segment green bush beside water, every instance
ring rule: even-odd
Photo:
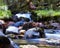
[[[60,11],[50,10],[37,10],[33,12],[37,13],[38,17],[39,15],[46,16],[60,16]]]
[[[8,17],[12,16],[11,11],[9,10],[0,10],[0,19],[6,18],[10,18]]]
[[[12,11],[8,10],[8,6],[6,5],[0,5],[0,19],[6,18],[10,18],[8,17],[12,16],[11,12]]]

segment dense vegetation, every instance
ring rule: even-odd
[[[33,12],[37,14],[37,16],[41,17],[41,16],[45,16],[48,17],[48,16],[60,16],[60,0],[54,0],[53,2],[52,0],[26,0],[24,1],[24,0],[0,0],[0,6],[7,5],[8,6],[8,10],[6,11],[5,10],[2,10],[0,11],[0,18],[4,18],[5,16],[8,17],[8,16],[11,16],[11,12],[12,14],[16,14],[16,13],[23,12],[24,13],[24,12]],[[36,7],[36,9],[31,9],[31,8],[29,8],[29,3],[32,2],[32,4]],[[3,17],[1,17],[2,15]],[[29,1],[31,1],[29,2]],[[7,15],[7,14],[9,14]],[[39,18],[37,17],[37,18]]]
[[[11,12],[9,10],[5,11],[6,10],[0,10],[0,19],[7,18],[9,18],[11,16]]]
[[[59,16],[60,15],[60,11],[50,10],[37,10],[35,11],[39,17],[39,15],[46,16]]]

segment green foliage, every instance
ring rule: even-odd
[[[0,19],[7,18],[8,18],[12,15],[10,10],[5,10],[7,11],[4,10],[0,10]]]
[[[9,11],[7,5],[6,4],[6,0],[0,0],[0,19],[6,18],[10,18],[8,17],[12,16],[10,9]]]
[[[53,16],[60,16],[60,11],[55,11],[53,14]]]
[[[43,16],[60,16],[60,11],[50,10],[38,10],[33,12],[37,13],[38,16],[42,15]]]

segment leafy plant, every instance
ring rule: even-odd
[[[7,5],[5,4],[1,4],[0,7],[0,19],[6,18],[10,18],[8,17],[12,16],[10,9],[9,11]]]
[[[12,16],[11,11],[9,10],[0,10],[0,19],[6,18],[10,18],[8,17]]]
[[[37,10],[33,12],[37,13],[38,17],[39,15],[46,16],[60,16],[60,11],[50,10]]]

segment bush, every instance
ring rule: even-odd
[[[60,16],[60,11],[50,10],[37,10],[33,12],[37,13],[38,17],[39,15],[46,16]]]
[[[0,19],[6,18],[10,18],[8,17],[12,16],[11,11],[9,10],[4,11],[6,10],[0,10]]]

